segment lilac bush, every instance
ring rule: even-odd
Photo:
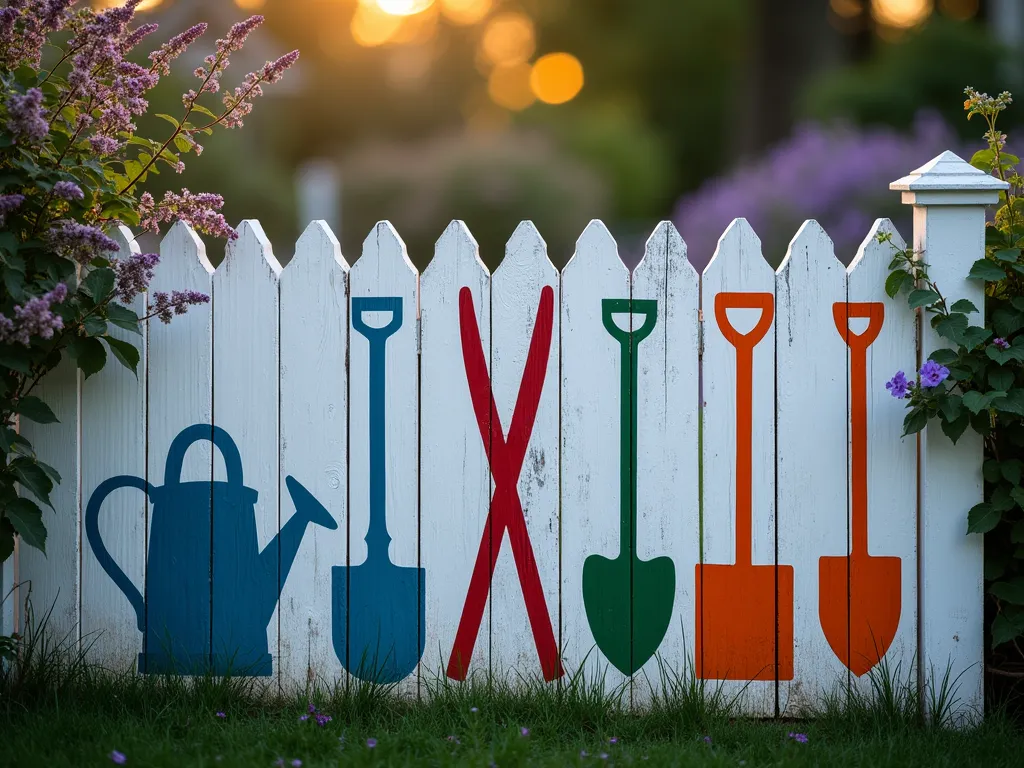
[[[19,495],[19,485],[45,506],[59,474],[36,457],[29,442],[17,431],[18,418],[46,424],[57,420],[51,408],[33,393],[40,380],[64,359],[71,359],[87,378],[103,368],[109,354],[134,372],[140,357],[137,347],[110,332],[115,328],[139,333],[141,321],[151,318],[165,322],[210,298],[195,291],[154,292],[142,317],[129,308],[148,289],[160,257],[156,254],[124,254],[107,232],[118,224],[157,232],[161,224],[184,221],[203,234],[227,238],[238,237],[220,213],[224,200],[214,193],[168,192],[159,202],[142,188],[150,175],[166,169],[181,173],[186,154],[203,152],[199,140],[217,128],[239,128],[266,84],[278,81],[299,56],[296,50],[244,76],[238,86],[219,95],[230,58],[264,19],[256,15],[231,27],[195,75],[199,84],[183,95],[180,116],[158,115],[171,126],[159,140],[137,134],[135,120],[149,110],[148,95],[170,71],[176,60],[208,30],[200,23],[145,52],[141,48],[157,31],[157,24],[132,25],[139,0],[98,12],[77,0],[9,0],[0,11],[0,301],[0,511],[0,563],[12,554],[15,534],[27,545],[45,551],[46,532],[40,507],[31,497]],[[11,653],[8,641],[0,644],[0,655]]]
[[[708,182],[694,193],[680,201],[673,218],[687,245],[691,261],[701,270],[712,257],[719,237],[734,218],[747,218],[762,240],[766,259],[779,265],[790,241],[805,219],[816,219],[833,239],[838,257],[848,264],[876,218],[887,216],[897,221],[905,220],[906,213],[888,190],[889,183],[959,143],[952,131],[933,113],[920,113],[909,136],[884,128],[860,130],[842,126],[802,125],[795,130],[793,136],[756,161],[741,166],[728,175]]]

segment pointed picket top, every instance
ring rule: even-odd
[[[778,275],[786,279],[797,270],[820,275],[831,270],[844,271],[844,267],[836,257],[833,241],[816,220],[807,220],[799,229],[789,244],[786,254],[777,271]]]
[[[470,267],[471,262],[476,265],[472,269],[478,269],[489,276],[489,271],[480,256],[478,243],[464,222],[460,220],[452,220],[436,242],[434,256],[423,272],[424,276],[430,273],[433,266],[435,272],[446,268],[455,269],[458,273],[461,269]]]
[[[947,150],[924,165],[913,171],[908,175],[890,184],[890,190],[906,192],[978,192],[989,191],[998,192],[1008,188],[1008,184],[973,166],[952,152]]]
[[[162,261],[166,262],[168,258],[179,259],[183,258],[196,260],[210,276],[214,273],[215,269],[209,260],[204,243],[190,225],[179,221],[172,225],[161,241],[160,246]]]
[[[346,273],[350,268],[342,253],[340,243],[325,220],[314,220],[306,228],[297,240],[293,257],[287,267],[307,267],[306,262],[311,259],[332,259]]]
[[[272,246],[261,225],[256,219],[246,219],[237,227],[238,239],[229,240],[225,250],[224,259],[218,271],[227,272],[239,268],[239,265],[252,264],[248,261],[255,254],[260,254],[274,276],[280,278],[282,267],[274,255]]]
[[[507,243],[505,257],[494,272],[494,277],[518,271],[537,269],[536,264],[542,264],[543,271],[549,270],[557,274],[557,270],[548,256],[546,243],[532,221],[524,221],[519,224]]]
[[[130,229],[121,223],[107,231],[109,236],[118,245],[120,250],[118,252],[111,254],[114,258],[124,258],[127,256],[141,253],[141,249],[134,235]]]
[[[670,221],[664,220],[659,223],[646,242],[644,253],[640,261],[633,270],[634,282],[639,274],[648,269],[660,269],[671,270],[682,269],[696,277],[698,273],[688,258],[687,251],[687,246],[674,224]]]
[[[738,276],[742,272],[750,272],[763,278],[765,274],[773,276],[773,270],[763,256],[761,240],[745,218],[736,218],[729,226],[720,238],[712,259],[705,268],[703,274],[706,279],[716,273],[726,274],[730,273]]]
[[[907,245],[889,218],[876,219],[870,231],[858,248],[857,253],[847,269],[848,274],[853,274],[856,270],[869,271],[881,275],[883,280],[888,271],[888,267],[897,251],[905,250]],[[883,236],[889,239],[882,240]]]
[[[408,255],[405,243],[389,221],[379,221],[364,240],[360,262],[366,261],[368,265],[374,264],[379,268],[383,264],[404,262],[405,267],[414,275],[418,275],[418,271]],[[361,270],[367,270],[370,266],[363,266]]]
[[[584,269],[590,272],[597,270],[614,274],[619,273],[628,277],[628,271],[619,255],[615,239],[602,221],[594,219],[590,222],[577,240],[574,253],[562,270],[563,275],[577,269]]]

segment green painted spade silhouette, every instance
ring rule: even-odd
[[[583,597],[589,624],[598,646],[611,663],[625,675],[632,675],[651,658],[663,640],[671,619],[675,590],[675,574],[673,560],[664,556],[643,562],[636,554],[637,485],[636,476],[637,444],[638,346],[652,333],[657,321],[657,300],[603,299],[602,304],[603,324],[608,332],[619,341],[621,350],[620,415],[620,553],[614,560],[594,554],[585,559],[583,571]],[[631,332],[620,329],[613,320],[616,313],[630,313],[643,316],[644,321],[640,328]]]

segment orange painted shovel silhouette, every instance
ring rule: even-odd
[[[827,556],[819,558],[819,617],[824,634],[837,657],[858,677],[872,669],[889,649],[898,628],[901,611],[901,560],[897,557],[873,557],[868,554],[867,397],[867,350],[879,335],[884,321],[884,306],[881,302],[837,303],[833,305],[835,325],[851,351],[850,407],[852,462],[852,553],[848,556]],[[849,330],[849,318],[867,318],[869,327],[862,333],[856,334]]]
[[[793,566],[752,565],[752,450],[753,350],[769,331],[773,321],[774,297],[769,293],[719,293],[715,299],[715,314],[718,325],[725,338],[736,350],[737,401],[736,408],[736,559],[735,565],[701,564],[696,565],[696,671],[699,678],[726,680],[776,680],[776,664],[779,679],[793,679]],[[744,335],[737,332],[727,317],[728,309],[760,309],[761,316],[753,329]]]

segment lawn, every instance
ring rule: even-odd
[[[306,696],[259,698],[253,682],[239,679],[174,680],[99,673],[79,665],[50,664],[39,667],[17,680],[8,674],[0,689],[0,764],[15,766],[110,766],[121,758],[127,766],[299,766],[395,765],[538,766],[618,765],[799,766],[1007,766],[1024,764],[1024,734],[1007,715],[995,715],[971,733],[920,726],[913,702],[897,697],[887,704],[840,706],[838,701],[813,720],[762,722],[730,717],[726,704],[690,682],[640,716],[620,710],[612,701],[578,685],[560,694],[538,686],[514,693],[480,687],[441,687],[429,703],[408,704],[371,685],[314,694],[312,704]]]

